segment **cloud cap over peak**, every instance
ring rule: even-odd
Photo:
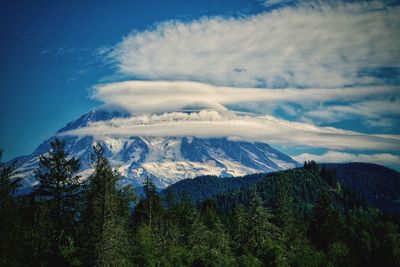
[[[133,113],[148,113],[155,112],[176,111],[188,108],[208,108],[218,110],[222,112],[227,110],[225,106],[251,102],[272,103],[292,102],[297,103],[334,101],[352,101],[385,95],[398,96],[400,91],[397,87],[363,87],[341,88],[317,88],[299,89],[295,88],[275,89],[247,88],[220,86],[197,82],[185,81],[125,81],[96,86],[93,98],[104,102],[122,107]]]
[[[331,127],[320,127],[306,123],[292,122],[275,118],[271,116],[260,116],[234,115],[226,116],[215,111],[203,110],[198,112],[186,113],[179,112],[165,113],[158,115],[145,114],[130,117],[90,123],[89,126],[62,133],[62,135],[91,135],[103,138],[110,135],[127,137],[136,136],[193,136],[206,138],[217,137],[229,137],[241,140],[258,141],[283,145],[340,149],[379,150],[392,150],[396,151],[400,149],[400,135],[380,135],[366,134],[338,129]]]

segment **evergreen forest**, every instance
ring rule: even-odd
[[[120,187],[118,182],[121,178],[118,172],[111,167],[100,145],[94,146],[91,161],[94,171],[86,180],[79,176],[80,161],[66,153],[62,141],[56,139],[51,142],[51,149],[41,157],[35,176],[39,182],[29,194],[17,194],[21,182],[12,164],[0,166],[0,266],[297,266],[400,266],[400,215],[391,207],[388,211],[381,207],[386,203],[381,200],[376,205],[362,192],[344,182],[342,168],[339,175],[331,165],[319,165],[313,161],[305,163],[303,167],[268,174],[254,175],[247,180],[240,178],[216,178],[204,177],[201,192],[191,189],[185,181],[179,191],[173,185],[160,192],[149,177],[143,182],[143,194],[137,194],[132,186]],[[224,190],[221,180],[232,181]],[[351,170],[360,173],[363,166]]]

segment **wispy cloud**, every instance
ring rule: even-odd
[[[282,5],[293,4],[299,2],[296,0],[260,0],[261,3],[267,7],[273,7],[278,5]]]
[[[245,18],[204,18],[190,22],[168,21],[144,32],[134,32],[123,39],[110,54],[124,74],[147,79],[176,79],[202,81],[220,85],[262,87],[339,87],[351,85],[361,85],[382,83],[381,78],[365,70],[378,69],[384,67],[400,68],[400,10],[398,6],[388,8],[381,2],[374,2],[327,4],[300,4],[296,8],[288,7]]]
[[[303,112],[301,116],[304,118],[319,122],[328,123],[338,122],[344,120],[362,118],[365,124],[369,126],[378,127],[389,128],[399,122],[396,117],[400,116],[400,101],[395,98],[390,99],[373,100],[363,101],[352,103],[344,103],[333,105],[316,105],[311,109]]]

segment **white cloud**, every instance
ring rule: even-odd
[[[389,117],[398,116],[399,88],[387,86],[387,82],[374,71],[383,68],[400,68],[400,6],[388,8],[381,2],[343,3],[336,4],[313,1],[312,4],[299,4],[294,7],[286,7],[249,17],[233,18],[220,17],[204,18],[190,22],[168,21],[142,32],[132,32],[110,51],[99,51],[118,66],[120,74],[148,80],[144,81],[130,81],[100,85],[96,87],[93,97],[108,104],[122,107],[135,115],[130,118],[94,123],[66,134],[103,136],[107,135],[140,136],[170,136],[229,137],[277,144],[325,148],[336,150],[363,150],[400,151],[400,135],[377,135],[343,130],[335,128],[314,126],[311,122],[336,122],[352,117],[364,120],[366,125],[389,125],[396,121]],[[271,114],[278,106],[290,117],[301,119],[310,123],[291,122],[270,116],[238,115],[227,108],[248,110]],[[188,113],[172,111],[193,110],[203,111]],[[268,3],[286,2],[273,0]]]
[[[294,0],[265,0],[261,1],[264,5],[268,7],[278,5],[283,5],[293,3],[297,1]]]
[[[65,135],[92,135],[101,138],[108,136],[183,136],[212,137],[230,137],[236,139],[259,141],[275,144],[290,145],[310,147],[319,147],[335,149],[354,149],[391,150],[398,151],[400,148],[400,135],[374,135],[342,130],[330,127],[318,127],[310,124],[293,122],[277,119],[271,116],[265,116],[253,117],[245,115],[236,115],[232,113],[228,115],[219,113],[216,111],[203,110],[199,112],[187,113],[178,112],[166,113],[159,115],[141,115],[107,121],[103,121],[91,123],[88,127],[81,128],[68,132],[62,134]]]
[[[296,7],[289,7],[244,18],[225,18],[221,17],[205,18],[189,22],[169,21],[142,32],[134,32],[123,39],[110,54],[117,64],[122,73],[146,79],[166,79],[193,80],[222,85],[260,87],[341,87],[346,85],[379,83],[381,78],[371,75],[359,76],[362,71],[383,67],[400,67],[400,8],[396,6],[387,9],[381,2],[364,2],[360,3],[322,4],[303,4]]]
[[[87,127],[78,129],[64,134],[77,135],[93,135],[101,138],[108,135],[131,136],[186,136],[209,137],[228,137],[246,140],[260,141],[275,144],[336,149],[383,150],[391,151],[400,149],[400,139],[398,135],[375,135],[343,130],[330,127],[319,127],[308,123],[292,122],[275,118],[271,116],[257,116],[250,114],[240,115],[230,110],[226,106],[238,105],[248,102],[254,103],[261,102],[265,107],[287,102],[303,104],[309,102],[313,103],[318,102],[344,100],[348,101],[375,98],[383,92],[392,95],[400,94],[398,88],[392,87],[383,87],[378,89],[374,87],[315,89],[268,89],[246,88],[216,86],[197,82],[177,81],[127,81],[102,85],[96,88],[93,97],[104,102],[108,105],[121,107],[131,112],[133,116],[129,118],[111,120],[92,123]],[[364,107],[365,112],[375,105],[382,106],[369,99],[370,102],[359,102],[360,107]],[[389,105],[389,112],[396,112],[396,109]],[[191,110],[191,113],[171,111]],[[296,113],[295,109],[289,112]]]
[[[363,162],[376,163],[386,165],[400,165],[400,156],[388,153],[365,154],[340,152],[341,151],[329,151],[321,155],[318,155],[306,153],[295,156],[292,157],[298,162],[302,162],[310,160],[314,160],[318,162]]]
[[[102,85],[96,88],[93,98],[102,101],[106,103],[120,106],[134,113],[174,111],[190,107],[215,109],[221,112],[226,111],[225,105],[235,105],[244,103],[259,102],[268,105],[285,102],[294,102],[303,104],[330,101],[349,101],[381,96],[382,94],[391,95],[400,95],[400,90],[395,87],[368,87],[346,88],[335,88],[325,89],[321,88],[297,89],[293,88],[279,89],[268,89],[246,88],[216,86],[204,83],[184,81],[127,81]],[[321,111],[312,111],[309,116],[315,116],[317,112],[322,116]],[[383,109],[389,106],[382,104]],[[365,111],[369,108],[366,104]],[[391,110],[397,110],[391,106]],[[328,109],[329,114],[333,113]]]
[[[393,120],[386,117],[389,116],[400,116],[400,101],[396,99],[391,100],[389,99],[382,99],[378,100],[373,100],[363,101],[338,105],[325,105],[315,106],[302,114],[305,118],[309,118],[315,121],[329,123],[341,121],[345,119],[364,118],[364,122],[372,126],[380,126],[387,127],[391,126],[396,122]]]

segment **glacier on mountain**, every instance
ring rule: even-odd
[[[68,124],[55,134],[65,142],[65,149],[72,156],[80,158],[81,166],[80,174],[83,180],[92,172],[93,167],[90,157],[93,145],[97,142],[101,143],[105,149],[105,154],[108,158],[112,166],[118,170],[122,177],[121,184],[131,184],[138,188],[147,176],[151,177],[158,188],[164,188],[182,179],[191,178],[202,175],[215,175],[224,177],[239,176],[253,173],[277,171],[298,166],[297,162],[285,154],[264,143],[233,140],[226,137],[212,138],[184,137],[116,136],[107,136],[101,139],[89,135],[85,136],[77,136],[63,135],[63,133],[86,126],[94,122],[128,117],[131,115],[123,111],[96,109],[85,114]],[[37,184],[34,173],[38,165],[40,155],[47,152],[50,146],[51,138],[41,144],[31,155],[20,157],[14,160],[17,175],[23,178],[22,190],[28,190]]]

